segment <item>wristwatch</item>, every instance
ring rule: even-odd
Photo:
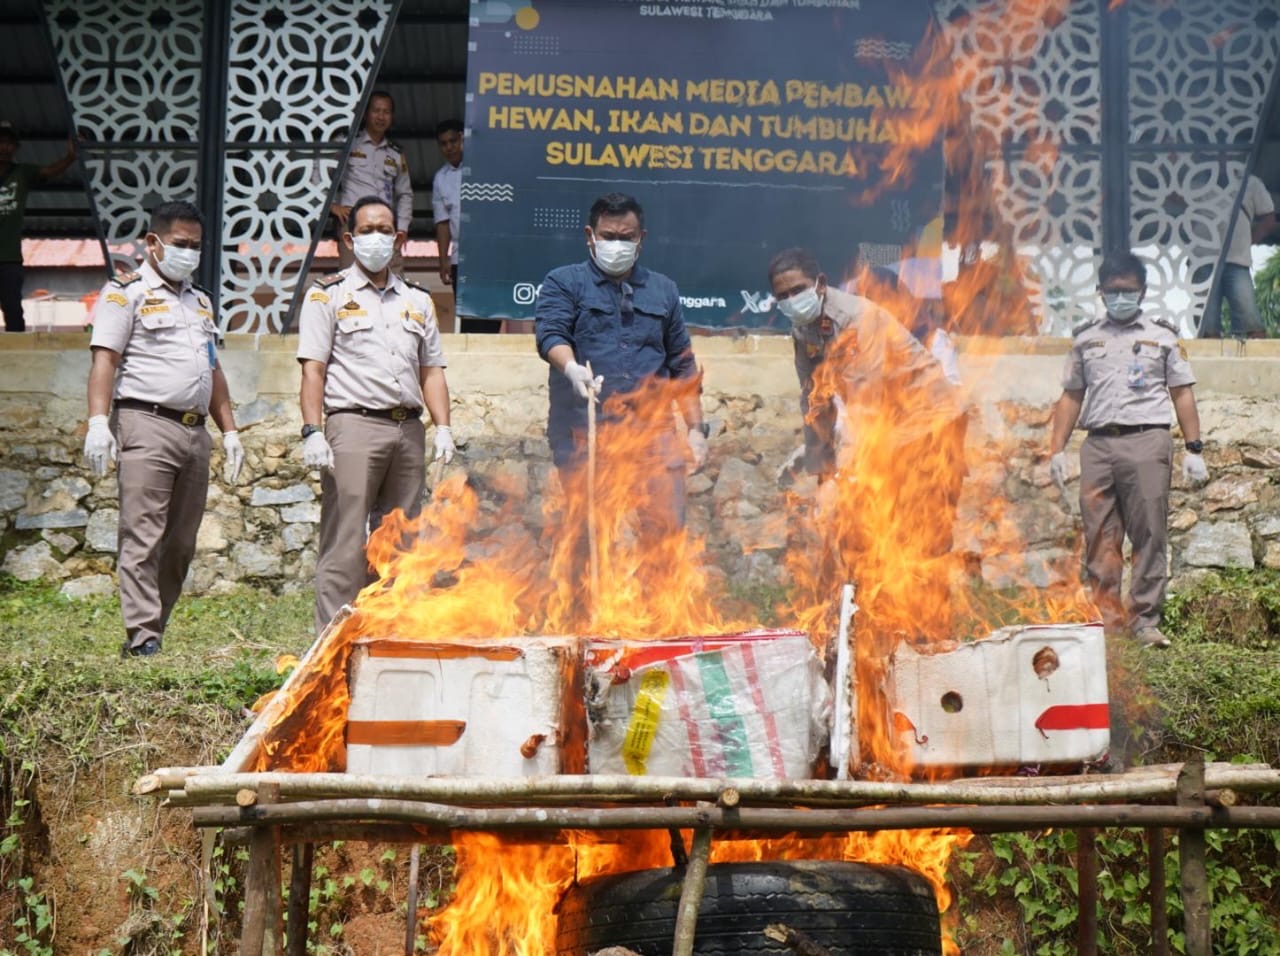
[[[304,440],[308,438],[313,434],[321,431],[320,427],[313,424],[303,424],[301,428],[301,436]]]
[[[1202,453],[1203,449],[1203,442],[1199,439],[1187,441],[1185,443],[1185,448],[1187,451],[1197,455]]]

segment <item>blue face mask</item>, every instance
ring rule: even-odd
[[[1142,292],[1126,292],[1102,292],[1102,301],[1109,316],[1118,322],[1125,323],[1132,321],[1139,314]]]
[[[814,286],[777,301],[778,310],[797,328],[810,324],[822,314],[823,302]]]

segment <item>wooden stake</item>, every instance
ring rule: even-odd
[[[1183,830],[1179,840],[1180,882],[1184,913],[1184,926],[1187,956],[1211,956],[1210,897],[1207,876],[1207,844],[1203,830]],[[1178,777],[1177,794],[1178,806],[1189,810],[1204,806],[1204,766],[1202,760],[1198,758],[1186,763]]]
[[[1077,951],[1080,956],[1097,956],[1097,932],[1098,864],[1096,846],[1097,830],[1092,828],[1079,828],[1077,832],[1078,917],[1077,938]]]
[[[292,850],[292,863],[286,927],[287,935],[286,956],[306,956],[307,950],[310,894],[314,848],[313,842],[295,844]]]
[[[280,861],[276,827],[265,826],[258,829],[252,837],[245,881],[245,900],[240,951],[241,956],[275,956],[281,952]],[[269,784],[259,788],[259,809],[270,808],[278,799],[278,786]]]
[[[1165,832],[1159,828],[1150,828],[1146,830],[1148,849],[1148,867],[1152,921],[1151,956],[1169,956],[1167,903],[1164,859],[1165,855]]]
[[[420,860],[420,846],[416,843],[412,846],[410,858],[409,881],[407,895],[407,921],[405,943],[405,956],[414,956],[417,924],[417,903]]]
[[[673,950],[673,956],[692,956],[695,939],[695,929],[705,887],[712,835],[709,827],[695,830],[689,863],[685,875],[678,907]]]
[[[588,419],[587,508],[587,523],[590,570],[590,607],[593,618],[596,611],[599,588],[599,557],[597,535],[596,499],[597,433],[596,399],[594,389],[589,388],[587,415]],[[595,381],[589,360],[585,365],[588,375]]]

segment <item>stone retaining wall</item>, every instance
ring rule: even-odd
[[[88,362],[87,336],[41,334],[0,338],[0,532],[3,536],[3,571],[24,580],[60,580],[70,596],[112,590],[118,512],[115,472],[96,480],[81,461]],[[964,533],[958,540],[991,586],[1031,583],[1041,586],[1079,579],[1079,528],[1074,501],[1062,502],[1047,477],[1047,426],[1060,372],[1064,341],[1004,339],[963,341],[962,368],[974,406],[967,453],[970,471],[961,505]],[[213,481],[188,588],[197,593],[252,582],[284,590],[310,586],[314,573],[320,483],[302,467],[293,338],[235,338],[222,354],[248,458],[238,486],[221,482],[222,457],[215,440]],[[717,337],[694,340],[705,375],[704,410],[714,428],[708,467],[690,480],[690,527],[705,537],[723,572],[738,582],[777,582],[787,539],[776,469],[800,441],[797,394],[789,342],[785,338]],[[1171,560],[1175,578],[1200,567],[1280,567],[1280,511],[1275,484],[1280,472],[1280,419],[1272,398],[1280,387],[1280,346],[1254,343],[1249,355],[1235,355],[1235,344],[1191,343],[1212,480],[1205,489],[1184,489],[1175,465]],[[546,367],[534,354],[531,336],[445,336],[460,466],[484,497],[498,488],[525,494],[524,520],[535,539],[542,532],[541,494],[552,470],[543,432],[546,413]],[[990,518],[1003,512],[1003,527]]]

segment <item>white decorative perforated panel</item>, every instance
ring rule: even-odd
[[[231,11],[223,228],[222,326],[238,332],[280,331],[284,327],[295,285],[317,226],[326,213],[325,200],[342,159],[353,118],[371,76],[379,45],[391,25],[393,0],[295,0],[284,5],[276,0],[234,0]]]
[[[204,3],[193,0],[46,0],[45,11],[75,126],[85,140],[79,150],[101,227],[109,244],[132,245],[139,254],[150,208],[163,199],[196,199],[203,43]]]
[[[1256,137],[1265,98],[1280,55],[1280,6],[1272,0],[1128,0],[1130,195],[1133,245],[1156,260],[1147,297],[1180,324],[1184,336],[1196,334],[1226,231]]]
[[[1001,154],[986,165],[997,208],[1010,229],[1026,267],[1029,299],[1038,307],[1038,325],[1044,334],[1068,334],[1073,321],[1092,313],[1095,281],[1091,249],[1101,246],[1101,104],[1099,0],[1010,0],[1004,3],[976,3],[971,0],[934,0],[935,11],[953,51],[952,58],[972,127],[989,140],[1002,146]]]

